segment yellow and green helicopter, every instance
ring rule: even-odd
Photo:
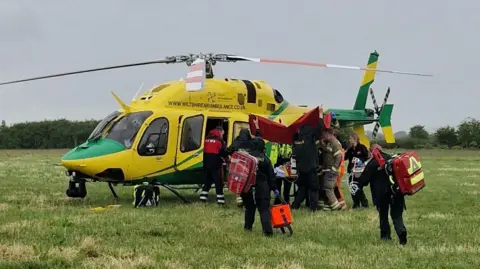
[[[70,181],[66,194],[70,197],[83,198],[87,195],[85,183],[89,181],[96,182],[107,182],[116,199],[117,196],[111,184],[133,185],[145,182],[153,182],[171,191],[184,201],[189,202],[176,190],[178,185],[192,185],[201,186],[204,182],[202,163],[204,138],[209,131],[220,125],[225,131],[224,139],[229,146],[242,128],[249,128],[248,119],[250,114],[261,116],[286,125],[290,124],[312,108],[290,104],[277,89],[272,88],[265,81],[222,78],[214,78],[212,67],[218,62],[233,62],[242,61],[333,68],[364,70],[364,76],[353,109],[331,109],[323,108],[323,113],[333,112],[340,127],[352,127],[364,144],[369,145],[364,128],[365,124],[376,123],[374,134],[381,127],[387,144],[395,142],[390,120],[394,104],[386,104],[389,92],[389,88],[383,105],[379,108],[374,99],[374,109],[366,109],[366,104],[370,88],[374,80],[376,72],[428,76],[423,74],[376,69],[379,54],[375,51],[370,54],[366,68],[351,66],[245,57],[236,55],[222,54],[195,54],[167,57],[161,60],[114,66],[71,72],[0,83],[2,85],[55,77],[112,69],[154,64],[186,63],[191,68],[186,79],[174,81],[170,81],[152,88],[133,100],[130,104],[124,103],[119,97],[112,93],[121,108],[105,117],[92,132],[87,141],[62,156],[61,164],[65,169]]]

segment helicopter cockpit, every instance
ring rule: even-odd
[[[104,138],[110,139],[120,143],[126,148],[130,149],[138,135],[138,133],[142,125],[153,113],[152,111],[141,111],[128,113],[117,119],[121,112],[117,111],[114,111],[102,120],[96,127],[89,137],[89,140],[99,138],[102,133],[108,128],[107,132],[105,133]],[[163,154],[166,149],[165,145],[168,138],[168,121],[164,118],[159,118],[150,124],[152,128],[147,128],[141,137],[141,141],[139,142],[138,153],[143,156]],[[114,123],[110,126],[109,126],[112,122]]]
[[[154,113],[151,111],[141,111],[139,112],[134,112],[126,114],[114,123],[110,129],[106,132],[105,138],[113,140],[118,142],[125,146],[128,149],[130,149],[143,122]]]
[[[88,139],[89,140],[94,138],[101,134],[103,131],[107,126],[109,124],[116,118],[121,114],[121,112],[117,110],[108,115],[102,120],[100,121],[89,136]]]

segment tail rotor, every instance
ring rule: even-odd
[[[372,133],[372,137],[374,140],[377,136],[380,127],[382,127],[382,131],[387,142],[388,143],[395,143],[394,137],[391,126],[391,115],[393,108],[393,104],[387,104],[388,99],[390,94],[390,86],[385,95],[382,106],[378,106],[374,93],[372,88],[369,89],[370,93],[373,103],[374,107],[374,111],[377,116],[377,120]]]

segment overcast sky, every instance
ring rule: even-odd
[[[392,87],[389,102],[395,104],[393,115],[393,127],[395,131],[404,130],[415,124],[425,124],[429,130],[445,124],[457,125],[466,116],[480,118],[479,102],[480,98],[478,62],[480,58],[480,38],[478,34],[480,1],[418,1],[352,0],[334,1],[248,0],[238,1],[216,0],[137,1],[125,0],[80,1],[50,0],[0,0],[0,82],[40,75],[157,59],[167,56],[195,52],[235,53],[245,56],[311,61],[336,64],[365,66],[370,51],[377,50],[380,55],[378,68],[416,72],[431,73],[435,77],[420,77],[379,73],[373,86],[380,103],[388,86]],[[8,123],[60,118],[77,119],[102,118],[119,107],[109,92],[114,90],[123,100],[130,101],[141,84],[145,83],[144,90],[154,85],[186,76],[186,65],[154,65],[70,76],[29,82],[13,85],[0,86],[0,119],[5,119]],[[249,63],[225,64],[216,65],[216,76],[250,79],[262,79],[280,90],[286,99],[295,104],[324,105],[333,108],[352,108],[363,75],[362,71]]]

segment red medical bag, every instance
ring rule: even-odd
[[[419,157],[414,151],[410,151],[403,153],[392,160],[392,165],[395,181],[397,184],[401,193],[405,195],[412,195],[416,193],[425,187],[424,175]]]
[[[233,153],[229,166],[227,187],[232,193],[239,194],[248,192],[251,188],[256,182],[257,160],[255,157],[246,152],[238,151]]]

